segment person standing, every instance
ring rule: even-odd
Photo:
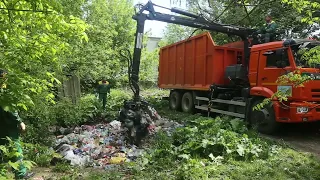
[[[22,121],[18,114],[18,112],[11,112],[7,111],[2,107],[0,105],[0,124],[1,122],[0,131],[0,145],[8,145],[9,141],[5,138],[9,137],[14,143],[16,148],[19,155],[15,161],[20,161],[20,163],[23,159],[23,153],[19,138],[20,137],[20,133],[25,131],[26,129],[26,125]],[[27,179],[33,176],[35,174],[32,172],[27,173],[27,169],[21,162],[18,170],[13,170],[16,179]],[[0,70],[0,78],[4,80],[1,81],[0,88],[2,89],[6,88],[6,79],[5,79],[7,72],[3,70]]]
[[[97,89],[98,97],[99,95],[99,100],[103,102],[103,108],[105,111],[107,100],[107,94],[110,93],[110,85],[108,81],[104,80],[102,80],[102,83],[98,85]]]

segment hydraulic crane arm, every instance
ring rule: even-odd
[[[129,67],[128,71],[129,75],[129,83],[132,90],[134,94],[134,98],[132,101],[128,101],[124,102],[124,108],[120,112],[119,116],[119,120],[123,122],[133,122],[133,126],[128,127],[130,130],[130,135],[131,139],[136,139],[132,136],[133,129],[137,129],[135,137],[141,136],[137,133],[146,128],[143,124],[142,126],[141,115],[145,110],[150,108],[148,104],[140,99],[140,89],[138,84],[139,78],[139,71],[141,55],[141,51],[143,46],[143,37],[145,21],[148,20],[154,20],[159,21],[191,27],[209,30],[224,33],[230,35],[235,35],[241,37],[244,43],[244,48],[245,66],[248,67],[249,49],[249,42],[248,38],[255,30],[250,29],[226,25],[215,23],[210,22],[204,18],[200,16],[181,10],[175,8],[169,9],[173,12],[184,16],[179,16],[160,13],[154,10],[154,6],[158,6],[149,1],[146,5],[141,5],[139,11],[132,17],[137,21],[137,25],[133,58],[127,58]],[[150,12],[147,14],[143,13],[146,11]],[[161,7],[167,9],[169,8]],[[130,55],[130,51],[128,50],[128,51]]]
[[[158,6],[149,1],[145,6],[141,8],[139,12],[135,14],[132,18],[138,21],[153,20],[159,21],[186,26],[196,28],[209,30],[224,33],[230,35],[236,35],[242,38],[242,39],[246,39],[251,33],[255,31],[256,30],[246,28],[227,25],[216,23],[210,22],[204,18],[200,16],[175,8],[170,8],[171,12],[172,12],[186,16],[188,17],[185,17],[172,15],[155,12],[154,7],[154,6]],[[149,14],[144,14],[143,12],[145,11],[149,11]]]
[[[175,8],[171,8],[171,9],[163,7],[156,5],[149,1],[148,3],[142,6],[139,10],[133,17],[137,22],[136,37],[133,57],[131,77],[132,84],[136,90],[135,94],[135,98],[139,98],[139,88],[138,84],[139,78],[139,70],[143,37],[145,21],[148,20],[154,20],[159,21],[191,27],[195,28],[204,29],[212,31],[224,33],[230,35],[235,35],[240,37],[244,42],[244,56],[246,60],[245,66],[248,66],[249,52],[249,42],[248,38],[255,30],[247,28],[233,26],[216,23],[210,22],[204,18],[195,14],[188,12]],[[187,17],[165,14],[154,11],[154,5],[163,8],[168,9],[172,12],[183,15]],[[146,14],[143,12],[147,11],[150,13]]]

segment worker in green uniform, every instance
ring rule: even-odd
[[[0,105],[0,124],[1,122],[0,129],[0,145],[7,145],[8,141],[5,137],[9,137],[15,144],[17,150],[19,154],[20,154],[18,158],[13,161],[22,161],[23,157],[23,153],[19,140],[20,133],[26,129],[25,125],[22,121],[17,112],[11,112],[5,111]],[[18,179],[27,179],[33,176],[35,174],[31,172],[27,173],[27,168],[21,163],[18,170],[14,170],[15,178]],[[0,79],[2,80],[0,86],[2,88],[6,88],[6,85],[2,82],[5,82],[5,76],[7,73],[3,70],[0,69]]]
[[[274,20],[273,22],[271,15],[267,15],[265,19],[266,21],[265,25],[259,30],[258,31],[259,34],[261,34],[261,36],[265,41],[265,43],[269,42],[274,40],[275,36],[275,34],[277,31],[277,25]]]
[[[104,80],[102,80],[102,83],[98,85],[97,90],[97,92],[99,96],[99,100],[103,102],[103,109],[105,110],[106,105],[107,101],[107,94],[110,93],[110,85],[108,81]]]

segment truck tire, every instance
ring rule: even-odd
[[[188,113],[193,113],[194,111],[194,103],[193,96],[191,92],[185,92],[187,93],[183,93],[185,94],[183,95],[181,103],[182,111]]]
[[[177,91],[171,91],[169,99],[169,105],[170,109],[175,110],[180,110],[181,106],[181,93],[180,93]]]
[[[271,102],[259,110],[253,110],[253,107],[262,102],[264,100],[255,100],[252,104],[250,114],[250,126],[254,129],[255,129],[259,132],[264,134],[268,134],[270,135],[276,133],[279,129],[280,125],[281,124],[277,122],[275,118],[275,114],[274,110],[273,105]]]

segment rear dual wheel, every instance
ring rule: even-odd
[[[173,91],[170,93],[169,104],[170,109],[175,110],[180,110],[180,108],[183,112],[190,113],[194,112],[194,101],[193,96],[191,92],[186,92],[184,93],[176,91]],[[183,93],[183,97],[182,95]]]
[[[193,113],[194,111],[194,101],[193,96],[191,92],[188,92],[184,93],[184,94],[182,98],[182,111],[188,113]]]
[[[177,91],[171,91],[169,99],[169,105],[170,109],[175,110],[180,110],[181,106],[181,94]]]

